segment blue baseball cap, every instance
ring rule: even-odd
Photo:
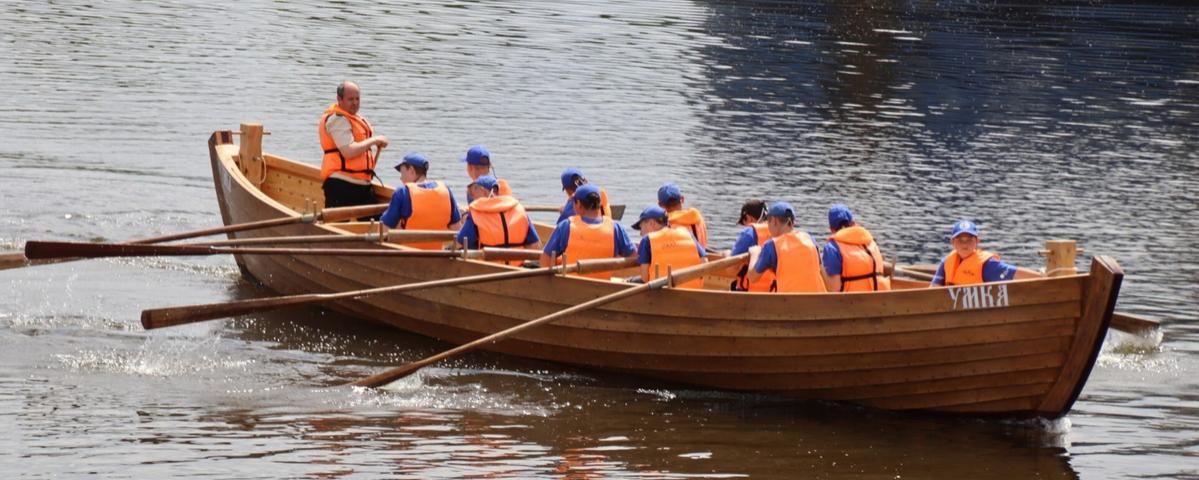
[[[682,193],[679,187],[673,183],[666,183],[659,188],[657,194],[659,204],[665,204],[682,199]]]
[[[638,230],[640,230],[641,222],[648,219],[653,219],[665,224],[667,223],[667,212],[662,208],[658,206],[650,206],[642,211],[637,222],[633,224],[631,228]]]
[[[581,201],[590,195],[593,194],[598,198],[600,194],[599,189],[596,185],[585,184],[577,188],[572,197],[576,201]]]
[[[567,190],[567,189],[575,186],[576,178],[580,179],[584,179],[585,177],[583,173],[579,168],[571,167],[565,170],[561,175],[562,190]]]
[[[773,204],[768,208],[767,217],[788,217],[786,216],[794,217],[794,208],[786,202],[779,201]]]
[[[471,165],[482,166],[490,166],[490,153],[483,145],[474,145],[469,148],[465,156],[461,160]]]
[[[476,185],[484,188],[488,190],[493,190],[497,189],[498,185],[498,180],[494,176],[488,175],[484,175],[475,179],[470,185]]]
[[[975,223],[968,220],[959,220],[954,224],[950,238],[951,240],[964,233],[974,235],[972,236],[979,237],[979,232]]]
[[[853,216],[849,208],[843,204],[835,204],[828,210],[828,220],[830,228],[836,229],[853,222]]]
[[[427,169],[429,163],[427,159],[423,154],[417,152],[413,152],[405,155],[401,161],[396,164],[394,168],[398,171],[400,170],[400,166],[405,164]]]

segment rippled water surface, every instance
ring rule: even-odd
[[[1040,266],[1036,252],[1048,238],[1076,238],[1089,254],[1113,254],[1127,272],[1118,309],[1164,319],[1161,342],[1113,333],[1071,415],[1053,423],[946,420],[715,392],[666,389],[554,365],[481,353],[426,370],[380,392],[347,391],[336,384],[444,349],[432,340],[366,326],[320,310],[296,309],[147,333],[136,322],[142,308],[264,296],[241,278],[230,258],[180,258],[75,262],[0,272],[0,471],[31,477],[247,478],[373,476],[412,478],[1199,478],[1199,259],[1193,243],[1199,228],[1199,10],[1185,5],[987,2],[555,2],[501,2],[320,3],[146,3],[8,2],[0,5],[0,127],[0,249],[15,249],[28,239],[120,240],[211,226],[219,222],[205,142],[210,132],[253,120],[267,125],[266,150],[291,158],[318,163],[315,122],[343,78],[363,85],[363,114],[394,142],[383,163],[416,149],[431,156],[434,171],[461,194],[466,177],[456,159],[470,143],[488,144],[500,171],[526,203],[558,203],[560,169],[575,164],[632,212],[651,202],[661,181],[674,180],[711,221],[713,242],[731,244],[736,211],[747,196],[789,200],[801,209],[800,227],[819,235],[827,205],[844,201],[901,262],[931,263],[946,251],[946,228],[958,216],[978,219],[986,245],[1017,265]]]

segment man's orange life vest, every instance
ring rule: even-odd
[[[702,247],[707,248],[707,234],[706,223],[698,210],[694,208],[687,208],[689,209],[676,211],[668,213],[668,222],[670,227],[679,226],[684,226],[691,230],[696,239]]]
[[[955,251],[946,256],[943,263],[945,285],[968,285],[984,283],[982,274],[984,262],[992,258],[998,260],[999,256],[992,252],[977,250],[973,254],[962,260]]]
[[[890,279],[884,276],[884,270],[885,262],[879,248],[869,232],[864,228],[857,225],[840,229],[828,239],[837,243],[842,259],[841,284],[841,291],[847,292],[858,291],[886,291],[891,290]]]
[[[375,158],[374,152],[369,148],[357,156],[350,158],[344,158],[332,137],[326,129],[326,123],[330,115],[341,115],[349,121],[354,142],[359,142],[373,136],[373,130],[368,121],[363,118],[349,113],[334,103],[327,108],[320,119],[318,130],[321,146],[324,152],[321,171],[322,182],[335,172],[341,172],[348,176],[370,182],[374,176]]]
[[[690,230],[684,227],[666,227],[648,235],[650,248],[651,262],[648,266],[650,280],[667,275],[668,269],[674,271],[702,263],[702,259],[699,255],[696,241],[692,235]],[[679,288],[697,289],[702,288],[704,282],[702,277],[679,285]]]
[[[523,206],[514,197],[501,195],[474,200],[469,206],[471,218],[478,230],[480,248],[485,247],[522,248],[526,245],[529,226],[529,219]],[[519,265],[519,261],[501,262],[511,265]]]
[[[415,230],[448,230],[452,217],[452,204],[449,190],[442,181],[435,181],[436,186],[432,188],[423,188],[414,183],[407,183],[406,187],[411,201],[411,216],[401,220],[400,228]],[[442,249],[443,242],[424,242],[407,244],[417,248],[433,250]]]
[[[748,265],[738,272],[737,289],[741,291],[760,292],[770,292],[776,279],[775,274],[771,271],[767,271],[762,273],[758,281],[751,284],[748,281],[748,270],[754,266]],[[771,238],[768,226],[765,222],[752,224],[757,240],[757,244],[760,248],[765,242]]]
[[[821,271],[821,266],[816,246],[810,235],[804,232],[794,231],[772,239],[777,256],[776,277],[776,292],[817,292],[822,293],[827,291]]]
[[[602,221],[597,224],[586,223],[580,215],[570,217],[570,227],[569,236],[564,254],[568,263],[588,259],[614,258],[615,250],[615,226],[611,218],[601,217]],[[586,277],[607,280],[611,277],[611,272],[597,272],[588,274],[578,274]]]

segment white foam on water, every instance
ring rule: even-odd
[[[668,401],[676,399],[678,395],[668,390],[658,389],[648,389],[640,388],[635,391],[640,394],[648,395],[652,396],[661,401]]]
[[[339,407],[347,408],[377,407],[387,409],[408,409],[463,410],[479,411],[508,416],[529,416],[546,417],[564,406],[551,403],[521,403],[507,395],[491,391],[477,383],[438,385],[429,382],[439,377],[439,369],[425,369],[375,389],[354,387],[348,397],[331,397],[330,401]]]
[[[181,341],[152,341],[141,344],[139,348],[132,350],[113,348],[98,350],[84,350],[70,354],[58,354],[54,356],[62,365],[73,371],[94,371],[143,376],[168,377],[191,375],[202,372],[229,371],[249,372],[251,365],[256,363],[252,360],[224,358],[217,354],[217,346],[220,341],[220,337],[212,337],[204,341],[198,343],[193,340]]]

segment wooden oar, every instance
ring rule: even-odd
[[[345,299],[351,299],[387,293],[395,293],[450,286],[456,286],[563,273],[590,273],[622,269],[636,264],[636,258],[615,258],[580,261],[569,265],[534,269],[527,269],[383,287],[336,293],[296,295],[209,304],[203,304],[143,310],[141,317],[142,326],[147,330],[276,309],[289,306],[316,304]],[[485,250],[483,259],[494,260],[492,253],[498,252],[502,254],[508,250]],[[534,254],[541,255],[539,251],[525,250]]]
[[[329,208],[315,213],[264,220],[203,229],[161,236],[152,237],[129,241],[128,244],[150,244],[229,233],[293,224],[323,222],[332,222],[377,214],[386,210],[388,204],[376,204],[346,207]],[[24,252],[0,254],[0,270],[75,260],[71,258],[62,257],[51,260],[32,261]]]
[[[525,210],[529,212],[561,212],[562,206],[546,205],[524,205]],[[609,205],[613,220],[617,221],[621,220],[626,209],[626,205]]]
[[[143,256],[200,256],[226,254],[287,255],[328,255],[351,256],[403,257],[453,257],[462,255],[460,251],[426,250],[307,248],[235,247],[192,245],[152,245],[33,241],[28,241],[26,245],[25,255],[31,259],[76,258],[138,257]]]
[[[1117,330],[1136,335],[1142,335],[1153,332],[1160,327],[1160,321],[1152,319],[1114,311],[1111,321],[1110,327]],[[895,266],[894,273],[926,281],[931,281],[934,275],[921,271],[908,269],[910,268]]]
[[[574,306],[521,324],[426,358],[355,382],[350,385],[374,388],[394,381],[409,375],[426,366],[477,348],[494,343],[529,329],[555,321],[564,317],[652,290],[660,289],[669,285],[681,284],[701,277],[708,272],[725,268],[732,264],[745,262],[748,258],[748,253],[678,270],[667,276],[656,279],[644,284],[591,300]]]
[[[338,243],[348,243],[359,242],[376,243],[381,241],[395,243],[415,243],[453,240],[457,231],[435,230],[390,230],[381,236],[377,233],[353,234],[305,235],[274,237],[265,237],[214,241],[184,245],[221,246],[276,245],[295,244]]]
[[[1154,319],[1118,312],[1113,312],[1110,325],[1111,328],[1135,335],[1146,335],[1151,333],[1160,328],[1160,321]]]

